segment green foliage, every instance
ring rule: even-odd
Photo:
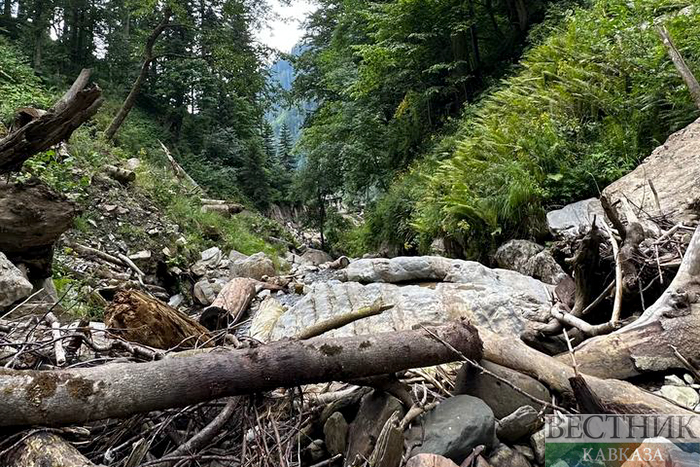
[[[463,123],[467,136],[462,139],[452,157],[441,164],[431,177],[431,194],[419,203],[416,225],[419,231],[454,237],[464,245],[478,245],[483,252],[496,241],[508,237],[535,235],[542,229],[544,211],[549,206],[597,194],[598,190],[628,171],[671,133],[696,118],[698,114],[653,29],[641,26],[662,14],[682,8],[686,3],[670,0],[631,3],[618,0],[598,0],[591,9],[578,9],[542,43],[527,52],[518,73],[506,80],[478,106],[473,116],[465,119]],[[696,13],[671,17],[666,21],[692,69],[700,66],[700,16]]]
[[[50,94],[44,90],[34,72],[22,58],[22,54],[15,46],[11,45],[7,39],[0,35],[0,97],[0,122],[10,123],[17,108],[33,106],[43,108],[48,107],[50,100]]]

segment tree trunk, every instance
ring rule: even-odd
[[[570,355],[563,355],[561,359],[548,356],[533,349],[516,339],[501,337],[490,331],[480,329],[479,333],[484,345],[484,359],[526,374],[535,378],[571,402],[576,401],[570,380],[576,376],[574,370],[568,363],[572,361]],[[660,397],[639,388],[627,382],[614,379],[602,379],[592,376],[584,375],[585,381],[597,398],[610,412],[624,414],[656,413],[661,414],[694,414],[694,412],[682,408]],[[692,417],[692,428],[700,432],[700,418]],[[576,356],[580,372],[579,352]]]
[[[11,17],[12,7],[12,0],[4,0],[4,11],[3,13],[6,18],[10,18]]]
[[[115,329],[115,333],[129,341],[160,349],[168,349],[177,348],[184,349],[201,346],[211,340],[207,329],[188,316],[160,301],[150,297],[141,292],[131,290],[119,292],[105,312],[105,323],[108,328]]]
[[[40,431],[30,435],[9,452],[3,460],[3,467],[45,467],[50,466],[73,467],[92,467],[95,465],[82,455],[79,451],[56,434],[44,431]]]
[[[657,31],[666,49],[678,72],[684,81],[688,88],[692,98],[697,107],[700,109],[700,85],[680,53],[675,46],[667,29],[662,26],[657,27]]]
[[[157,41],[160,36],[168,26],[172,13],[169,7],[166,7],[163,13],[163,17],[161,21],[151,33],[148,38],[145,45],[143,62],[138,76],[134,82],[128,95],[118,112],[105,132],[104,135],[107,140],[112,140],[133,107],[143,84],[147,76],[151,63],[154,59],[153,49]]]
[[[101,91],[95,84],[85,88],[90,75],[90,70],[83,70],[78,78],[69,91],[47,112],[18,128],[13,128],[12,132],[4,138],[0,139],[0,175],[13,171],[19,171],[26,160],[35,154],[44,151],[57,144],[69,138],[76,129],[94,115],[102,104]]]
[[[579,372],[604,378],[629,378],[648,371],[665,371],[671,368],[682,368],[683,364],[675,353],[674,348],[685,358],[695,363],[700,361],[700,228],[695,231],[676,276],[663,295],[634,322],[611,334],[587,340],[575,349]],[[568,355],[561,355],[558,359],[566,361]]]
[[[234,278],[227,283],[219,293],[213,303],[203,311],[199,321],[203,326],[210,330],[216,330],[228,327],[238,322],[256,294],[255,280],[248,278]]]
[[[88,368],[43,371],[0,370],[0,426],[35,425],[57,425],[128,416],[132,414],[188,405],[229,396],[251,394],[278,388],[388,374],[412,368],[431,366],[460,359],[453,349],[472,359],[479,360],[482,355],[482,344],[476,329],[466,322],[455,322],[430,329],[331,339],[321,337],[303,341],[285,340],[249,349],[224,349],[145,363],[110,364]]]

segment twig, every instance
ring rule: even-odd
[[[295,337],[299,340],[304,340],[321,335],[332,330],[337,329],[358,320],[377,315],[387,310],[391,309],[395,305],[383,305],[380,300],[369,306],[364,307],[346,314],[340,315],[316,324],[299,332]]]
[[[60,323],[56,317],[53,312],[48,312],[44,318],[44,319],[51,327],[52,331],[51,332],[54,340],[54,349],[56,360],[57,367],[63,366],[66,362],[66,355],[65,350],[63,346],[61,335],[60,327]]]
[[[678,359],[693,375],[697,381],[700,381],[700,371],[689,361],[682,355],[674,345],[670,345],[670,348],[673,350],[674,354]]]
[[[337,454],[331,458],[325,460],[311,466],[309,467],[324,467],[330,465],[336,461],[337,460],[342,458],[344,456],[341,454]]]
[[[615,297],[613,309],[610,321],[611,325],[616,325],[620,318],[622,303],[622,287],[623,289],[622,267],[619,255],[619,246],[607,222],[603,221],[602,223],[610,238],[614,256],[616,267],[615,266],[616,280]]]

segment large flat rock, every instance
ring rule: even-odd
[[[636,169],[605,188],[603,193],[613,204],[626,197],[637,215],[643,219],[646,215],[655,216],[663,213],[673,222],[689,221],[697,219],[700,209],[700,118],[669,137],[663,145],[656,148],[648,158]],[[650,182],[651,181],[657,193],[661,212],[659,212]]]
[[[409,277],[423,279],[442,275],[445,282],[427,282],[420,284],[397,284],[382,282],[363,284],[356,281],[315,283],[307,295],[279,318],[272,331],[272,340],[289,337],[312,325],[372,304],[380,298],[384,304],[393,304],[394,308],[376,316],[357,321],[327,334],[331,336],[347,336],[409,329],[418,324],[436,324],[465,317],[475,324],[500,333],[519,335],[528,319],[546,316],[549,309],[551,286],[513,271],[487,268],[479,263],[441,258],[440,268],[449,263],[449,269],[431,273],[425,268],[409,268],[408,259],[403,257],[401,264],[406,267],[395,274],[387,274],[393,260],[362,260],[365,268],[372,268],[371,262],[383,265],[390,261],[389,269],[381,269],[384,279],[403,282],[410,276],[401,271],[422,271],[420,277],[413,274]],[[433,262],[433,257],[417,257],[414,264],[418,265]]]

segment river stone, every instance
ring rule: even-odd
[[[323,428],[326,446],[330,455],[332,456],[344,453],[347,445],[348,424],[341,412],[334,412],[326,421]]]
[[[594,216],[601,220],[605,214],[599,200],[595,198],[591,198],[567,205],[560,209],[548,212],[546,216],[549,230],[556,237],[562,238],[575,236],[590,229]]]
[[[308,265],[318,266],[325,263],[333,261],[333,258],[327,253],[321,250],[313,249],[307,249],[301,257],[301,263]]]
[[[467,457],[476,446],[485,445],[487,449],[495,444],[495,419],[492,411],[484,402],[477,398],[464,395],[457,395],[449,398],[441,402],[433,409],[421,417],[420,422],[407,432],[406,438],[409,445],[416,445],[411,451],[411,455],[426,453],[438,454],[448,458],[459,464]]]
[[[490,269],[476,262],[458,261],[443,277],[453,281],[434,284],[408,285],[381,283],[361,284],[357,282],[315,282],[302,300],[278,319],[272,336],[273,340],[292,336],[312,325],[372,304],[377,300],[395,307],[379,315],[360,320],[328,333],[330,337],[348,336],[409,329],[418,324],[438,324],[464,317],[469,318],[473,324],[507,335],[520,335],[528,319],[542,319],[549,314],[550,300],[546,284],[513,271]],[[351,263],[347,270],[356,263]]]
[[[516,271],[522,274],[538,279],[547,284],[556,285],[567,276],[563,269],[556,261],[548,250],[541,246],[533,242],[526,240],[512,240],[499,247],[494,258],[500,268]]]
[[[276,275],[274,264],[264,253],[260,252],[250,256],[235,260],[230,263],[230,270],[231,278],[244,277],[260,280],[265,276],[271,277]]]
[[[541,429],[532,435],[530,439],[530,443],[533,449],[537,463],[544,464],[545,460],[545,441],[546,437],[545,433],[545,429]]]
[[[517,409],[512,413],[503,418],[497,422],[497,435],[499,439],[504,442],[514,442],[533,433],[533,432],[541,427],[542,421],[539,416],[538,411],[529,405],[525,405]]]
[[[521,453],[516,450],[512,449],[502,443],[488,458],[488,464],[492,467],[530,467],[530,464],[526,458]]]
[[[349,426],[346,459],[348,465],[354,462],[358,455],[362,459],[369,458],[374,448],[377,439],[386,422],[394,412],[399,412],[399,417],[403,416],[403,409],[400,401],[394,397],[382,391],[375,390],[363,397],[357,415]]]
[[[700,403],[700,397],[695,389],[686,386],[664,385],[655,393],[683,407],[693,410],[698,403]]]
[[[225,279],[202,279],[195,284],[193,290],[193,294],[198,303],[205,306],[211,305],[214,301],[219,293],[227,282]]]
[[[695,221],[700,211],[700,140],[700,118],[681,130],[671,135],[664,144],[656,148],[636,169],[614,182],[602,191],[613,205],[621,199],[627,199],[637,214],[640,208],[644,215],[638,214],[642,218],[655,217],[662,214],[673,223]],[[657,193],[661,212],[659,211],[654,194],[648,181],[651,180]]]
[[[19,300],[23,299],[30,295],[33,288],[31,283],[27,280],[19,269],[12,264],[2,252],[0,252],[0,307],[8,306]]]
[[[279,301],[272,297],[268,296],[260,305],[252,320],[249,336],[262,342],[268,342],[273,329],[280,316],[284,313],[286,309]],[[265,290],[269,295],[270,290]]]
[[[491,408],[498,419],[504,418],[523,406],[531,406],[538,412],[542,407],[531,399],[525,396],[493,377],[466,363],[458,372],[455,383],[455,394],[468,394],[480,398]],[[525,392],[543,401],[548,401],[552,398],[547,388],[538,381],[531,377],[505,367],[486,361],[480,363],[485,369],[510,382]]]

